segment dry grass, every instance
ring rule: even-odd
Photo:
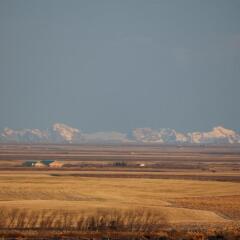
[[[228,196],[208,197],[200,197],[182,198],[176,199],[171,201],[175,206],[193,209],[198,209],[212,211],[226,218],[234,220],[240,220],[240,196],[238,195],[234,195],[232,196]]]
[[[164,240],[183,239],[189,240],[222,239],[240,239],[240,204],[239,147],[187,147],[159,146],[92,146],[58,145],[0,145],[0,238],[37,238],[67,239],[76,237],[78,239],[160,239]],[[76,168],[65,168],[57,170],[34,169],[15,167],[27,159],[31,160],[52,159],[64,160],[68,163],[81,164],[87,166]],[[113,167],[115,161],[126,161],[129,167],[121,168]],[[147,168],[136,168],[136,164],[144,162]]]
[[[154,212],[146,209],[138,210],[111,210],[107,209],[98,210],[90,215],[88,212],[76,212],[60,210],[53,210],[49,211],[45,210],[37,211],[22,209],[8,209],[0,208],[0,229],[30,229],[53,230],[76,230],[84,232],[89,231],[110,231],[141,232],[148,232],[155,231],[166,224],[166,218],[159,212]]]
[[[11,209],[0,208],[0,235],[1,239],[86,239],[84,240],[93,239],[97,240],[110,239],[130,239],[141,240],[146,239],[157,240],[173,240],[177,239],[194,240],[222,240],[226,239],[231,240],[239,239],[240,235],[240,229],[239,225],[228,224],[217,226],[212,225],[198,227],[195,231],[191,226],[185,227],[170,228],[166,220],[165,216],[158,212],[145,209],[123,210],[98,210],[92,214],[85,212],[78,212],[58,210],[53,210],[49,211],[45,210],[38,211],[34,210],[18,209]]]
[[[95,213],[97,209],[109,209],[128,210],[134,208],[146,208],[154,211],[158,210],[164,215],[167,221],[171,223],[212,222],[225,222],[224,216],[220,216],[215,213],[215,209],[207,208],[203,209],[197,205],[191,209],[182,207],[176,207],[170,204],[169,200],[174,200],[199,197],[200,199],[210,197],[240,195],[239,183],[204,181],[178,180],[164,179],[165,180],[155,179],[111,179],[102,177],[100,178],[91,178],[68,176],[52,176],[47,172],[1,172],[0,177],[0,207],[4,207],[9,209],[20,208],[18,209],[41,210],[47,209],[54,210],[64,209],[70,211],[74,210],[81,211],[87,208],[89,213]]]

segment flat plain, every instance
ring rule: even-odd
[[[240,146],[168,146],[116,145],[112,146],[62,145],[49,145],[45,144],[39,145],[1,144],[0,149],[0,208],[8,210],[17,209],[28,211],[67,211],[73,214],[93,215],[102,211],[108,212],[115,211],[134,211],[140,213],[151,212],[169,226],[173,225],[189,226],[233,224],[239,226],[240,222]],[[41,167],[43,168],[26,167],[25,162],[32,160],[40,161],[48,159],[65,163],[61,168]]]

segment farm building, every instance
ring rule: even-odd
[[[65,164],[63,163],[58,161],[50,160],[43,160],[39,161],[27,161],[22,164],[22,166],[27,167],[47,167],[58,168],[63,166]]]
[[[58,161],[55,161],[51,163],[50,162],[49,167],[55,168],[59,168],[63,166],[64,164],[63,163]]]
[[[46,164],[44,165],[49,166],[52,162],[53,164],[54,160],[46,159],[47,160],[42,160],[41,163]]]
[[[37,167],[46,167],[46,165],[40,161],[37,162],[32,166]]]
[[[27,161],[23,163],[22,166],[25,167],[31,167],[35,166],[35,165],[37,161]]]

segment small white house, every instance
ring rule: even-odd
[[[45,167],[47,166],[43,163],[39,161],[35,163],[34,166],[35,167]]]

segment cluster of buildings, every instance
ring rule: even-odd
[[[32,167],[41,168],[45,167],[58,168],[63,167],[64,163],[59,161],[49,160],[42,160],[40,161],[27,161],[23,163],[23,166],[28,167]]]
[[[29,161],[25,161],[22,165],[22,167],[26,167],[43,168],[53,168],[72,167],[88,167],[95,166],[93,167],[100,166],[104,166],[104,165],[88,164],[90,163],[80,164],[76,164],[74,165],[70,163],[70,164],[62,161],[50,160],[27,160]],[[112,165],[105,165],[107,167],[112,167],[110,166],[119,167],[146,167],[148,166],[144,163],[139,162],[130,164],[128,164],[124,161],[119,161],[121,162],[113,162]]]

